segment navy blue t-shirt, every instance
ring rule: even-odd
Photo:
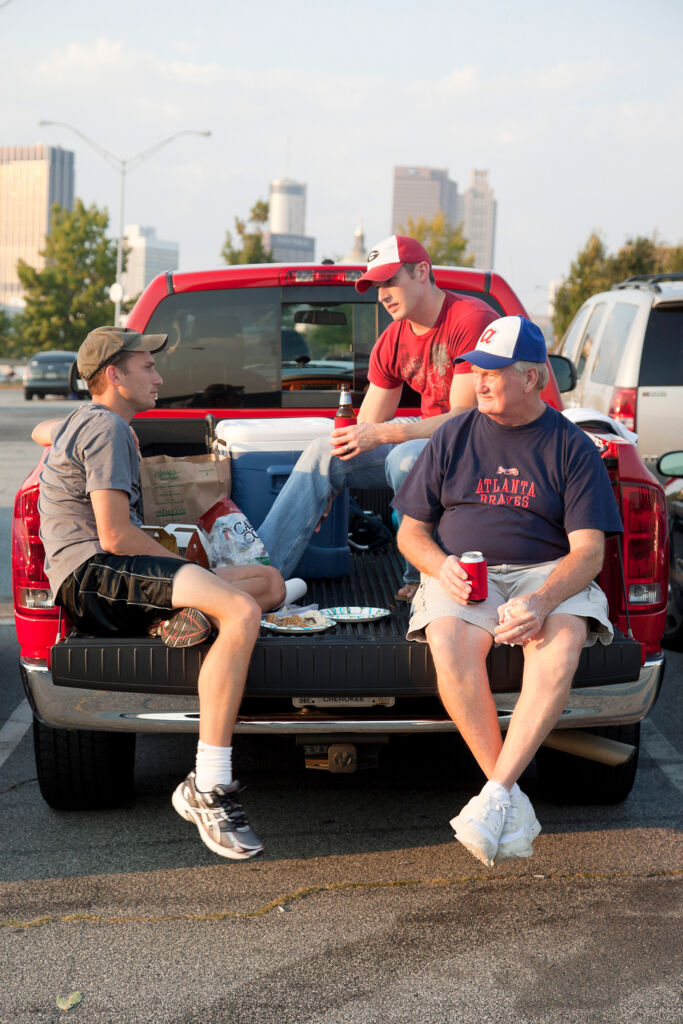
[[[569,553],[568,533],[582,529],[597,529],[607,534],[622,533],[622,524],[612,487],[598,451],[590,436],[549,405],[533,423],[514,427],[502,426],[475,409],[446,421],[434,434],[391,503],[400,512],[421,522],[437,524],[435,539],[446,552],[458,555],[473,549],[482,551],[489,564],[531,564],[554,560]]]

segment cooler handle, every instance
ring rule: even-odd
[[[275,464],[266,467],[266,473],[270,480],[270,494],[278,494],[287,481],[294,467],[293,464]]]

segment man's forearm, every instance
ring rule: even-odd
[[[425,528],[415,528],[414,521],[410,523],[404,518],[397,535],[397,544],[401,552],[408,561],[418,569],[428,575],[438,578],[442,567],[447,557],[445,553],[433,539],[431,524],[425,524]]]
[[[378,444],[396,444],[415,439],[431,437],[438,427],[448,420],[454,413],[450,412],[441,415],[413,421],[396,423],[392,421],[377,424],[378,438]]]
[[[129,524],[114,535],[104,538],[100,537],[100,542],[105,551],[112,554],[123,555],[141,555],[146,554],[158,557],[170,557],[185,561],[179,555],[175,554],[160,544],[148,533],[133,524]]]
[[[603,552],[575,550],[565,556],[546,580],[535,592],[535,596],[542,604],[544,612],[546,615],[555,608],[563,601],[585,589],[600,571],[603,561]]]

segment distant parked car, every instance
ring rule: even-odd
[[[664,487],[667,501],[670,547],[670,564],[668,601],[664,643],[669,647],[676,650],[683,650],[683,450],[669,452],[662,456],[657,463],[657,470],[665,480]]]
[[[72,394],[71,369],[76,360],[76,355],[75,351],[55,350],[37,352],[32,358],[24,371],[23,380],[24,396],[26,400],[31,400],[36,395],[40,400],[49,394],[53,395],[68,396]]]
[[[683,273],[632,277],[604,292],[591,296],[580,308],[561,342],[559,352],[573,361],[577,372],[576,388],[564,395],[565,406],[594,408],[614,418],[639,435],[638,446],[641,456],[652,463],[671,447],[671,438],[683,432]]]

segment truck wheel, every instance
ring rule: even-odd
[[[640,722],[627,725],[588,729],[587,732],[632,745],[636,748],[628,761],[621,765],[613,767],[559,751],[542,747],[537,751],[536,760],[539,788],[544,797],[554,802],[574,804],[609,804],[618,803],[626,799],[634,784],[638,762],[640,731]]]
[[[50,807],[59,810],[79,810],[109,808],[119,805],[132,797],[134,780],[135,734],[52,728],[34,718],[33,727],[35,760],[41,794]]]
[[[25,389],[24,392],[24,399],[28,401],[32,400],[33,396],[33,392],[29,389]]]

